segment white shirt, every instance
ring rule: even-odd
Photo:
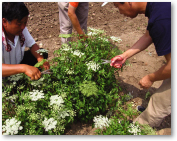
[[[2,63],[7,64],[19,64],[22,60],[24,56],[24,53],[25,47],[32,47],[35,43],[35,41],[31,35],[26,27],[25,27],[23,31],[22,32],[25,38],[25,41],[23,47],[21,47],[20,42],[20,40],[19,35],[14,37],[14,43],[9,40],[7,40],[8,44],[11,45],[12,50],[9,52],[7,52],[3,43],[2,44]]]

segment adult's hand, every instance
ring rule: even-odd
[[[24,73],[32,79],[30,80],[37,80],[41,77],[41,73],[38,68],[28,65],[24,65]]]
[[[88,36],[84,34],[85,35],[81,35],[80,34],[79,39],[83,39],[85,42],[86,40],[88,37]]]
[[[121,66],[125,63],[126,59],[127,58],[123,57],[122,53],[121,55],[118,55],[112,58],[111,61],[110,66],[112,66],[116,68],[121,68]]]
[[[147,75],[143,77],[139,82],[140,87],[144,89],[147,89],[151,87],[153,83],[150,79],[149,75]]]

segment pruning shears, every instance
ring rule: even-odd
[[[105,64],[109,63],[109,65],[112,61],[112,58],[111,60],[101,59],[103,62],[100,64]],[[122,64],[118,64],[120,67],[121,69],[122,65]],[[123,60],[121,56],[119,56],[121,61],[122,60]],[[115,66],[115,68],[116,68],[116,67]]]
[[[52,72],[53,74],[52,69],[47,69],[49,70],[45,70],[40,73],[42,74],[52,74]]]

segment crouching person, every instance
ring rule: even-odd
[[[27,22],[28,18],[29,12],[27,8],[23,2],[3,2],[2,5],[2,77],[6,77],[12,75],[20,73],[24,73],[25,74],[31,78],[31,80],[37,80],[41,77],[41,73],[38,68],[34,67],[34,65],[38,62],[39,62],[48,57],[48,54],[44,55],[46,56],[41,55],[36,52],[39,48],[39,46],[38,46],[26,27]],[[45,70],[50,68],[50,66],[48,62],[43,63],[43,67]],[[29,47],[30,49],[29,51],[25,52],[25,47]]]

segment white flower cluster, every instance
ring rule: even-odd
[[[92,69],[94,71],[98,70],[100,68],[99,64],[97,64],[93,61],[91,61],[87,63],[86,64],[88,68],[88,70]]]
[[[50,105],[57,104],[55,105],[61,106],[62,106],[62,105],[64,102],[62,97],[58,95],[54,95],[50,97]]]
[[[132,133],[134,135],[141,135],[141,130],[139,126],[137,125],[133,125],[135,124],[131,123],[128,128],[131,128],[127,130],[129,131],[128,132]]]
[[[73,74],[74,74],[74,70],[70,69],[71,70],[67,69],[66,70],[65,72],[70,75]]]
[[[87,28],[90,30],[87,35],[89,36],[93,36],[104,33],[104,30],[96,29],[89,27]]]
[[[43,122],[41,123],[44,125],[45,131],[47,131],[55,128],[57,123],[56,119],[55,121],[54,118],[50,118],[50,119],[45,118]]]
[[[72,49],[69,45],[65,43],[66,44],[62,44],[62,48],[59,50],[66,51],[72,50]]]
[[[18,95],[15,95],[14,93],[14,95],[7,97],[6,100],[11,100],[13,103],[15,99],[16,100],[18,97]]]
[[[76,50],[72,52],[74,54],[72,55],[79,56],[80,59],[81,57],[85,54],[79,51],[80,50]]]
[[[110,41],[106,38],[98,37],[99,39],[105,42],[109,42]]]
[[[105,127],[109,127],[109,125],[111,121],[111,120],[108,119],[108,118],[101,115],[94,117],[93,121],[94,121],[95,128],[98,128],[103,129]]]
[[[22,74],[17,74],[9,76],[8,79],[8,80],[12,81],[16,81],[15,82],[21,79],[22,77],[23,79],[23,74],[21,73]],[[15,85],[17,83],[12,83]]]
[[[125,95],[125,98],[127,101],[133,98],[133,94],[132,96],[130,91],[129,94]]]
[[[113,36],[109,37],[114,41],[118,42],[119,44],[122,40],[118,37]]]
[[[30,97],[32,101],[37,101],[39,99],[44,98],[44,94],[42,90],[41,91],[37,90],[33,90],[33,92],[28,92],[30,93]]]
[[[41,55],[43,55],[43,53],[48,53],[48,50],[42,49],[38,49],[36,52]]]
[[[58,116],[64,119],[66,116],[69,116],[69,112],[66,110],[62,111],[59,111],[58,115],[60,115]]]
[[[23,128],[21,125],[20,127],[21,121],[19,121],[14,118],[10,119],[7,119],[5,122],[6,125],[3,125],[2,127],[2,131],[6,133],[3,133],[3,135],[13,135],[18,133],[18,130],[22,130]]]
[[[41,77],[39,80],[31,81],[31,85],[35,86],[36,88],[36,86],[40,87],[41,83],[42,85],[43,83],[44,78]]]

